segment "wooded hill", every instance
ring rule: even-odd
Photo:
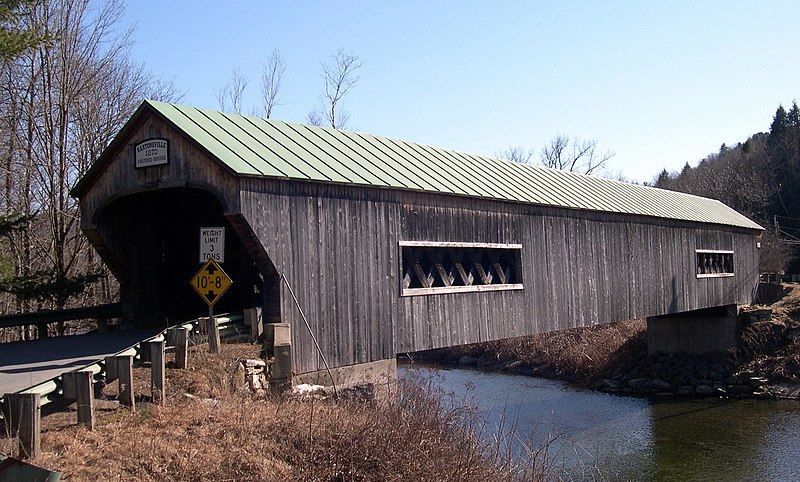
[[[752,219],[766,229],[762,244],[760,259],[760,272],[777,272],[783,270],[794,273],[800,272],[800,262],[795,248],[800,241],[800,110],[795,101],[788,112],[781,105],[777,109],[768,133],[755,133],[744,142],[732,147],[722,144],[718,153],[712,154],[700,161],[696,167],[692,167],[687,163],[681,171],[671,173],[664,169],[653,182],[656,187],[717,199]]]

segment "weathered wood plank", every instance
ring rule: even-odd
[[[93,374],[91,371],[80,371],[76,373],[76,391],[77,419],[78,423],[83,425],[90,430],[94,430],[95,425],[94,414],[94,397]]]
[[[3,408],[5,420],[9,421],[8,431],[10,436],[17,437],[21,458],[35,458],[41,451],[41,424],[40,393],[5,393],[4,398],[4,404]]]
[[[188,365],[188,352],[189,330],[181,327],[176,329],[175,334],[175,368],[180,369],[186,369]]]
[[[151,398],[154,403],[160,405],[164,403],[165,397],[165,387],[166,383],[165,376],[165,343],[162,339],[161,341],[154,341],[150,343],[151,369]]]
[[[284,267],[307,311],[327,356],[341,364],[365,362],[408,349],[414,350],[500,337],[651,315],[669,311],[685,311],[727,302],[721,298],[746,296],[737,283],[717,280],[702,287],[685,273],[692,267],[691,253],[708,228],[701,225],[639,218],[620,214],[571,211],[554,208],[508,204],[419,193],[376,192],[359,188],[250,180],[260,191],[241,198],[245,217],[259,218],[253,229],[276,264]],[[482,242],[486,247],[521,247],[522,289],[486,293],[462,291],[461,284],[469,284],[470,271],[480,285],[488,281],[472,261],[469,269],[454,262],[452,273],[441,263],[433,262],[429,273],[420,264],[409,273],[403,272],[399,256],[402,247],[440,246],[454,248]],[[304,330],[296,330],[293,358],[299,370],[318,369],[319,361]],[[284,300],[281,308],[287,322],[300,323],[295,309]],[[721,229],[725,236],[707,235],[704,242],[726,245],[733,235]],[[425,289],[404,297],[412,278],[420,278]],[[451,286],[433,287],[433,279],[451,280]],[[493,264],[489,271],[495,279],[501,274]],[[752,235],[740,231],[735,235],[752,240]]]
[[[116,357],[118,380],[118,398],[120,405],[129,407],[131,411],[135,411],[135,405],[133,381],[133,357],[129,355],[118,355]]]

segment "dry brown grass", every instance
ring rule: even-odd
[[[800,382],[800,285],[783,285],[785,295],[770,306],[772,310],[772,320],[753,323],[744,327],[741,338],[740,362],[744,371],[764,375],[775,381],[794,383]]]
[[[646,325],[643,319],[604,324],[585,328],[577,328],[537,335],[523,340],[515,349],[518,355],[518,360],[524,365],[549,367],[557,377],[578,382],[587,382],[607,372],[631,357],[636,357],[646,353]],[[517,345],[512,340],[511,345]]]
[[[337,402],[315,399],[257,399],[233,380],[239,358],[258,355],[257,345],[224,345],[220,356],[210,355],[203,347],[193,350],[190,370],[168,370],[168,391],[165,406],[150,405],[147,396],[139,396],[136,412],[114,406],[115,383],[103,388],[107,400],[98,400],[96,429],[92,432],[75,424],[74,406],[43,418],[43,451],[32,463],[63,472],[63,480],[294,480],[307,481],[440,480],[465,481],[535,479],[530,471],[514,466],[499,452],[481,443],[476,431],[471,407],[440,392],[432,381],[413,379],[399,382],[396,395],[381,402]],[[149,368],[135,368],[136,393],[149,393]],[[13,451],[13,441],[4,439],[0,451]]]
[[[523,370],[532,370],[536,375],[582,383],[586,383],[624,363],[647,355],[646,342],[646,324],[644,320],[632,320],[580,328],[576,328],[453,348],[443,350],[435,356],[454,359],[462,355],[471,355],[482,359],[483,363],[508,368]]]

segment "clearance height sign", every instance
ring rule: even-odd
[[[193,287],[208,305],[209,307],[213,306],[232,283],[231,279],[213,259],[208,259],[202,267],[192,279],[190,282]]]

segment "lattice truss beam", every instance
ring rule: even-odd
[[[697,252],[697,275],[734,274],[734,261],[732,252]]]
[[[519,282],[517,270],[518,262],[516,253],[512,250],[488,248],[418,247],[405,246],[402,250],[403,274],[402,289],[487,285],[515,284]]]

